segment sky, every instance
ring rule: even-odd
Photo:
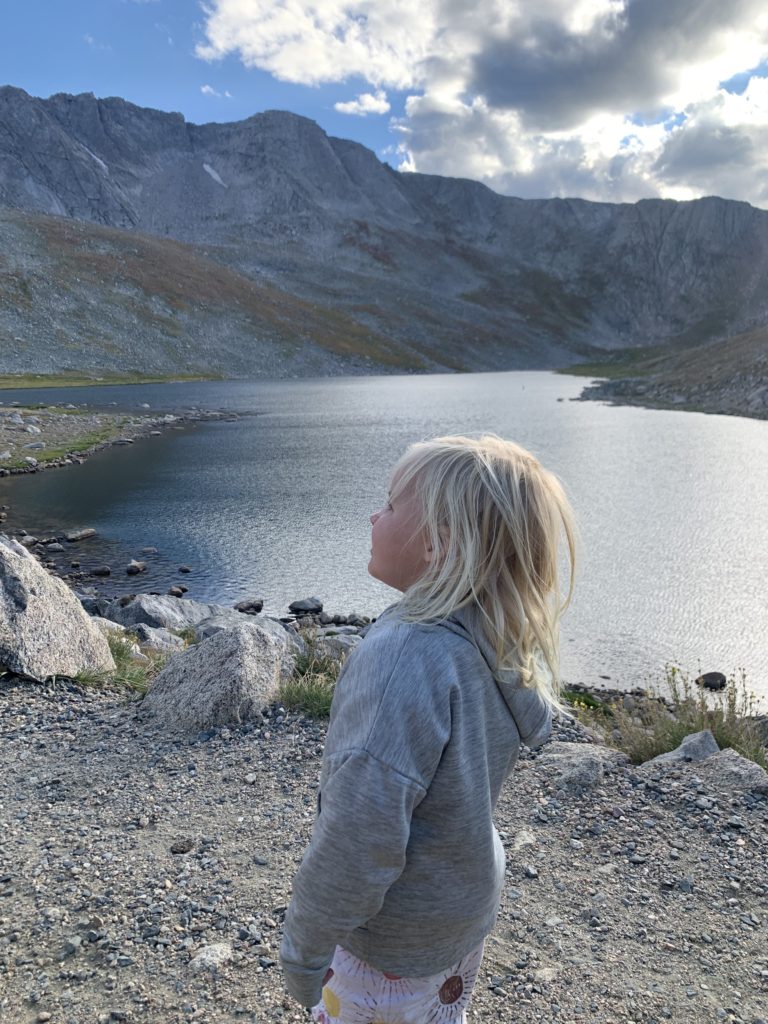
[[[714,194],[768,208],[768,3],[759,0],[379,0],[0,0],[0,81],[44,98],[59,91],[121,97],[139,105],[180,112],[194,123],[239,120],[267,109],[284,109],[313,119],[329,134],[358,140],[397,169],[477,179],[501,193],[528,198],[570,196],[625,203],[648,197],[685,199]]]

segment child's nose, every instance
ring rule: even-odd
[[[369,517],[371,524],[373,526],[379,517],[380,513],[376,512],[372,513]]]

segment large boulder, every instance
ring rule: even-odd
[[[263,614],[250,614],[246,617],[243,613],[223,607],[220,611],[199,623],[194,629],[196,642],[200,643],[223,631],[228,631],[245,623],[258,625],[269,634],[276,643],[281,653],[281,677],[286,680],[294,674],[297,656],[305,652],[306,644],[297,633],[284,627],[280,621]]]
[[[256,716],[263,707],[276,699],[280,677],[281,649],[269,632],[249,620],[235,628],[219,632],[200,644],[174,656],[153,682],[141,708],[152,715],[157,724],[174,731],[193,733],[213,727],[241,723]]]
[[[700,761],[690,762],[683,760],[660,762],[655,758],[640,765],[639,771],[657,774],[659,769],[667,776],[686,779],[706,788],[707,793],[717,793],[728,799],[744,794],[756,794],[763,797],[768,797],[768,772],[758,764],[736,753],[729,745],[724,749]]]
[[[606,773],[612,772],[616,767],[627,763],[628,759],[625,754],[600,744],[592,744],[554,741],[545,746],[537,760],[537,767],[552,779],[557,789],[574,796],[597,788],[601,783]]]
[[[138,594],[129,599],[119,598],[111,601],[101,613],[106,618],[126,626],[132,626],[142,623],[154,628],[161,628],[179,630],[192,628],[221,610],[220,606],[167,596],[144,594]]]
[[[692,733],[686,736],[676,749],[659,755],[643,763],[649,765],[658,765],[671,764],[679,762],[695,762],[702,761],[718,753],[720,749],[717,742],[710,730],[706,729],[696,733]]]
[[[52,576],[21,546],[0,534],[0,665],[13,672],[41,681],[52,676],[74,677],[83,672],[110,673],[116,669],[105,635],[92,622],[76,597],[62,581]]]

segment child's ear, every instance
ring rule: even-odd
[[[440,562],[445,556],[447,551],[449,534],[446,527],[438,527],[439,539],[440,537],[437,558]],[[426,549],[429,562],[434,561],[434,547],[428,540]]]

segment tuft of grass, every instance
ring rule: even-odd
[[[146,655],[149,661],[136,661],[133,655],[135,648],[130,638],[113,633],[106,638],[116,666],[115,672],[107,673],[84,672],[77,675],[76,681],[82,685],[96,688],[103,687],[115,687],[146,695],[152,680],[164,666],[168,659],[168,655],[149,651]]]
[[[197,641],[197,636],[194,627],[190,626],[187,626],[180,629],[171,629],[169,631],[183,640],[187,646],[194,645]]]
[[[610,709],[606,702],[599,700],[591,694],[586,692],[564,689],[561,695],[563,700],[572,706],[577,710],[587,709],[595,713],[599,713],[604,716],[610,713]]]
[[[0,390],[11,389],[24,389],[78,387],[89,387],[107,385],[128,385],[156,383],[193,382],[224,379],[221,375],[214,372],[203,374],[163,374],[145,375],[137,373],[123,373],[108,371],[92,376],[73,371],[63,371],[58,373],[46,374],[8,374],[0,375]]]
[[[279,692],[279,699],[286,708],[300,711],[314,718],[328,718],[335,686],[341,667],[341,662],[320,652],[317,645],[317,637],[313,630],[303,634],[307,651],[297,657],[293,677],[282,683]]]
[[[645,698],[633,698],[634,707],[626,707],[623,702],[604,704],[599,708],[588,707],[581,699],[583,694],[575,694],[574,706],[578,719],[588,727],[601,729],[607,733],[606,742],[627,754],[632,763],[640,764],[658,755],[676,749],[687,735],[709,728],[721,749],[730,748],[768,770],[768,756],[758,716],[760,711],[758,698],[747,688],[745,672],[729,678],[725,689],[715,694],[698,688],[688,675],[675,666],[668,666],[662,689],[653,689]]]

